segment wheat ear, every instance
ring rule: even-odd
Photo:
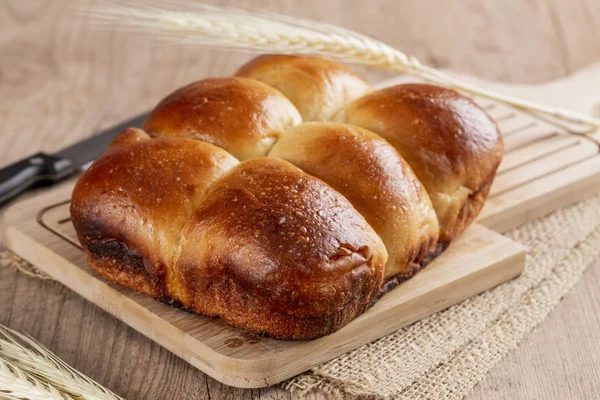
[[[77,400],[86,399],[109,400],[124,400],[112,392],[68,365],[48,350],[32,339],[8,328],[0,325],[0,398],[17,399],[46,399]]]
[[[0,359],[0,398],[11,400],[32,399],[67,400],[73,399],[71,396],[63,394],[53,387],[44,383],[9,363]]]
[[[160,39],[180,41],[220,48],[288,54],[318,55],[336,59],[342,62],[367,65],[413,75],[434,83],[505,103],[521,109],[540,113],[571,122],[588,125],[592,127],[600,127],[600,120],[584,114],[560,108],[551,107],[483,89],[449,76],[433,68],[421,64],[417,59],[372,38],[334,25],[268,13],[251,12],[237,9],[216,7],[200,4],[191,5],[174,1],[167,4],[154,2],[144,6],[130,6],[118,1],[98,1],[95,7],[83,12],[96,22],[107,27],[132,30],[155,35]],[[180,11],[187,8],[191,11]]]

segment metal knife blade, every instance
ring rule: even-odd
[[[132,127],[140,127],[149,114],[145,113],[129,120],[123,122],[117,125],[99,133],[89,138],[74,144],[57,152],[55,156],[59,158],[64,158],[69,160],[75,169],[81,168],[93,161],[101,155],[116,136],[127,128]]]
[[[0,206],[39,183],[52,184],[72,175],[78,170],[86,167],[103,153],[114,138],[121,132],[129,127],[139,127],[147,117],[147,113],[126,121],[70,146],[53,155],[49,155],[41,152],[0,169]]]

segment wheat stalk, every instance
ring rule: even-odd
[[[334,25],[268,13],[251,12],[232,8],[223,8],[199,4],[191,5],[172,1],[167,6],[162,3],[153,3],[143,6],[129,6],[117,1],[98,1],[96,7],[83,12],[99,25],[157,35],[160,39],[186,42],[218,48],[288,54],[318,55],[336,59],[342,62],[367,65],[413,75],[430,82],[502,102],[524,110],[533,111],[571,122],[588,125],[592,127],[600,127],[600,120],[584,114],[561,108],[555,108],[483,89],[449,76],[435,69],[422,64],[416,59],[382,42],[361,34]],[[180,11],[187,8],[191,11]]]
[[[55,388],[27,374],[23,371],[9,363],[5,362],[4,360],[0,360],[0,398],[12,400],[31,399],[71,400],[72,397],[62,394]]]
[[[8,328],[0,325],[0,398],[15,399],[42,399],[79,400],[86,399],[109,400],[124,400],[112,392],[70,366],[32,339]]]

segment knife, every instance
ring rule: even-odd
[[[70,146],[52,155],[41,152],[14,163],[0,170],[0,206],[8,202],[29,189],[41,184],[51,185],[71,176],[80,170],[84,170],[97,158],[104,152],[115,137],[128,127],[140,127],[149,114],[147,113],[126,121]]]

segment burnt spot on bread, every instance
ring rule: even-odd
[[[88,251],[98,257],[113,260],[117,268],[125,269],[129,270],[133,273],[142,274],[148,277],[153,275],[143,256],[137,251],[131,248],[124,243],[118,240],[110,238],[92,242],[87,247]],[[123,262],[127,260],[127,264]]]
[[[369,306],[370,307],[376,303],[381,297],[390,291],[413,277],[447,249],[450,243],[448,242],[437,242],[436,246],[419,262],[414,262],[410,264],[406,273],[403,273],[392,276],[385,281],[379,289]]]
[[[95,262],[90,263],[96,271],[102,276],[112,281],[150,295],[158,299],[165,301],[170,300],[165,290],[165,270],[164,266],[152,265],[140,252],[121,241],[113,238],[104,238],[89,242],[86,247],[88,252],[88,256]]]
[[[412,263],[408,268],[408,272],[400,274],[395,275],[387,279],[382,285],[369,305],[369,307],[373,306],[381,297],[404,282],[408,280],[414,276],[422,267],[417,264]]]
[[[409,268],[411,264],[423,265],[423,262],[430,257],[435,254],[435,250],[438,243],[438,237],[431,235],[427,236],[429,237],[424,237],[417,245],[410,249],[406,251],[406,257],[403,261],[403,265],[409,266]]]
[[[427,257],[430,256],[438,247],[438,237],[430,236],[426,239],[422,240],[419,247],[416,249],[415,256],[411,261],[416,263],[422,266],[424,262],[428,264]],[[436,256],[439,254],[437,252]]]
[[[446,250],[450,244],[449,242],[442,241],[438,241],[436,245],[419,263],[420,268],[418,269],[421,269],[425,267]]]

